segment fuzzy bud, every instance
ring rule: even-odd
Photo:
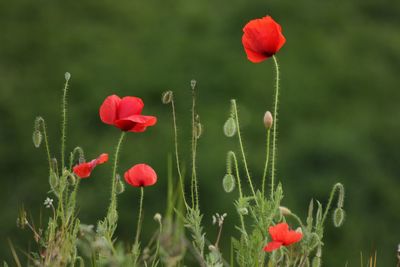
[[[294,231],[302,234],[303,234],[303,232],[301,227],[299,227]]]
[[[291,215],[291,213],[290,209],[286,208],[288,207],[280,206],[279,208],[280,212],[283,216],[287,216]]]
[[[192,79],[190,83],[192,90],[194,90],[196,86],[197,82],[196,80]]]
[[[218,249],[213,245],[209,245],[208,248],[211,252],[218,252]]]
[[[267,129],[271,129],[273,124],[273,117],[271,112],[269,111],[267,111],[267,113],[266,111],[263,119],[264,125],[266,128]]]
[[[223,187],[225,192],[229,193],[233,191],[235,187],[235,177],[231,174],[226,174],[223,179]]]
[[[239,214],[243,215],[247,215],[248,213],[248,209],[246,208],[239,208],[238,211]]]
[[[68,72],[65,73],[65,79],[67,83],[70,79],[71,77],[71,74]]]
[[[173,99],[173,92],[171,91],[165,91],[162,95],[162,102],[163,104],[167,104],[171,103],[171,102]]]
[[[339,227],[343,225],[345,218],[345,211],[341,208],[337,208],[334,210],[333,217],[333,223],[335,227]]]
[[[159,213],[156,213],[153,218],[154,220],[160,223],[161,223],[162,217],[163,216]]]
[[[320,267],[321,265],[321,259],[319,257],[315,256],[312,261],[312,262],[311,266],[314,267]]]
[[[233,117],[230,117],[225,123],[223,127],[224,134],[228,137],[232,137],[236,134],[237,130],[236,123]]]
[[[117,174],[116,177],[116,193],[118,194],[122,194],[125,190],[125,185],[122,181],[119,174]]]
[[[42,135],[40,131],[38,130],[34,130],[32,138],[33,139],[33,143],[36,148],[39,148],[42,141]]]
[[[57,191],[55,190],[59,183],[59,178],[57,174],[53,171],[51,171],[50,174],[49,178],[49,182],[50,186],[53,191]]]

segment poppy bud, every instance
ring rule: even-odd
[[[171,91],[165,91],[162,95],[162,103],[164,104],[168,104],[172,101],[173,97],[173,92]]]
[[[341,208],[336,208],[333,214],[333,223],[335,227],[339,227],[343,225],[345,217],[345,211]]]
[[[218,252],[218,249],[213,245],[209,245],[209,247],[208,247],[211,252]]]
[[[247,215],[248,213],[248,209],[246,208],[239,208],[238,211],[239,214],[243,215]]]
[[[263,119],[264,125],[268,130],[272,128],[273,122],[273,117],[270,111],[266,111]]]
[[[154,220],[160,223],[161,223],[162,217],[160,213],[156,213],[153,218]]]
[[[65,75],[65,80],[68,82],[71,77],[71,74],[68,72],[66,72]]]
[[[285,216],[291,215],[291,212],[287,207],[281,206],[280,205],[279,209],[282,215]]]
[[[58,170],[58,163],[56,158],[52,158],[51,160],[52,170],[55,172],[59,171]]]
[[[196,86],[197,81],[193,79],[192,81],[191,79],[191,86],[192,90],[194,90]]]
[[[199,139],[201,137],[203,130],[202,124],[200,122],[196,122],[198,123],[195,123],[195,126],[193,130],[194,132],[194,136],[197,138],[195,139]]]
[[[34,130],[32,138],[33,139],[33,143],[36,148],[39,148],[42,141],[42,135],[40,131],[38,130]]]
[[[119,194],[123,193],[125,190],[125,184],[123,183],[119,174],[117,174],[116,177],[116,193]]]
[[[49,179],[49,183],[52,190],[55,191],[55,190],[59,183],[59,179],[57,174],[53,171],[51,171],[50,174]]]
[[[234,121],[233,117],[230,117],[225,123],[223,128],[224,134],[228,137],[233,137],[236,133],[237,129],[235,119]]]
[[[231,174],[226,174],[223,179],[223,187],[225,192],[229,193],[233,191],[235,187],[235,177]]]

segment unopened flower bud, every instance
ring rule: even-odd
[[[218,249],[213,245],[209,245],[209,247],[208,247],[211,252],[218,252]]]
[[[162,95],[162,103],[164,104],[168,104],[172,101],[173,97],[173,92],[171,91],[165,91]]]
[[[194,90],[196,86],[197,81],[193,79],[192,81],[191,79],[191,86],[192,90]]]
[[[160,223],[161,223],[162,217],[163,216],[159,213],[156,213],[153,218],[154,220]]]
[[[238,211],[239,214],[243,215],[247,215],[248,213],[248,209],[246,208],[239,208]]]
[[[269,111],[265,112],[265,113],[263,121],[266,128],[267,129],[271,129],[273,124],[273,117],[270,111]]]
[[[335,227],[339,227],[343,225],[345,218],[345,211],[341,208],[337,208],[334,210],[333,217],[333,223]]]
[[[231,174],[226,174],[223,179],[223,187],[225,192],[229,193],[233,191],[235,187],[235,177]]]
[[[71,74],[68,72],[65,73],[65,79],[67,83],[71,77]]]
[[[285,216],[291,215],[291,212],[287,207],[281,206],[280,205],[279,209],[282,215]]]
[[[303,232],[301,227],[299,227],[294,231],[300,233],[302,234]]]
[[[233,137],[236,133],[237,129],[235,120],[233,119],[235,118],[230,117],[225,123],[223,128],[224,134],[228,137]]]
[[[51,171],[50,174],[49,179],[49,183],[52,190],[55,191],[55,190],[59,183],[59,179],[57,174],[53,171]]]
[[[118,194],[122,194],[125,190],[125,185],[122,181],[119,174],[117,174],[116,177],[116,193]]]
[[[194,130],[194,136],[197,138],[195,139],[199,139],[201,136],[203,132],[203,128],[201,123],[200,122],[196,122],[198,123],[195,123],[195,126],[193,130]]]
[[[32,138],[33,139],[33,143],[36,148],[39,148],[42,141],[42,135],[40,131],[38,130],[34,130]]]

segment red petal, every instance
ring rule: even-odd
[[[152,126],[157,122],[157,118],[153,116],[135,115],[134,115],[115,121],[115,126],[119,128],[124,131],[137,132],[143,132],[148,126]]]
[[[138,164],[136,165],[135,165],[127,171],[125,172],[124,177],[126,182],[131,185],[135,187],[150,186],[156,183],[157,181],[157,175],[155,172],[149,165],[145,164]]]
[[[264,248],[264,251],[269,252],[271,252],[279,248],[283,245],[282,242],[281,242],[271,241],[273,242],[269,242]]]
[[[73,167],[73,171],[77,176],[81,178],[85,178],[89,177],[94,167],[94,163],[93,165],[90,161],[89,163],[82,163],[77,165]]]
[[[279,224],[269,227],[269,232],[273,241],[278,241],[283,243],[287,234],[289,230],[288,224],[286,223],[279,223]]]
[[[99,111],[100,117],[103,123],[110,124],[112,125],[117,118],[117,113],[119,104],[122,100],[116,95],[111,95],[106,98],[102,104]]]
[[[137,97],[127,96],[128,97],[123,97],[119,106],[118,111],[118,119],[123,119],[125,118],[133,115],[137,115],[141,113],[144,106],[143,100]]]
[[[104,153],[100,155],[96,160],[96,165],[98,164],[102,164],[108,161],[109,157],[107,153]]]
[[[284,245],[287,246],[294,243],[299,242],[302,238],[302,233],[291,230],[286,235],[283,241]]]

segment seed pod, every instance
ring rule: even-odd
[[[33,143],[36,148],[39,148],[41,144],[42,140],[42,135],[40,131],[38,130],[34,130],[32,138],[33,139]]]
[[[333,214],[333,223],[335,227],[339,227],[343,225],[345,218],[345,211],[341,208],[336,208]]]
[[[224,134],[228,137],[233,137],[236,133],[237,129],[235,119],[234,121],[233,117],[230,117],[225,123],[223,128]]]
[[[264,125],[266,128],[267,129],[271,129],[273,124],[273,117],[271,112],[270,111],[266,111],[268,112],[265,112],[263,120],[264,124]]]
[[[233,191],[235,187],[235,177],[231,174],[226,174],[223,179],[223,187],[225,192],[229,193]]]
[[[165,91],[162,95],[162,103],[164,104],[168,104],[172,101],[173,97],[173,92],[171,91]]]

